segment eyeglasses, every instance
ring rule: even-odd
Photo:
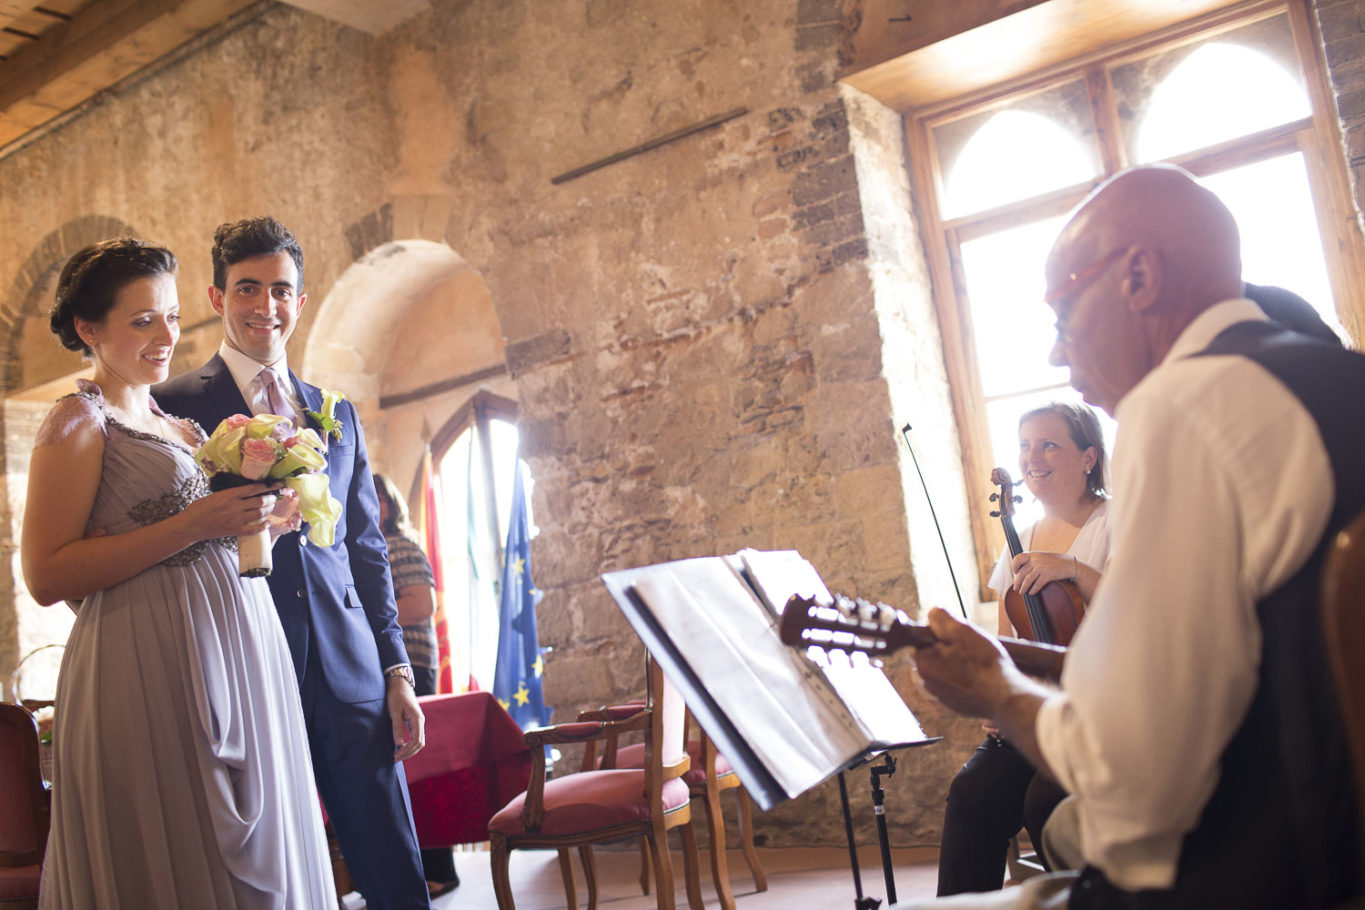
[[[1092,285],[1117,261],[1131,248],[1126,246],[1113,250],[1101,258],[1075,272],[1069,273],[1066,279],[1046,294],[1044,298],[1044,304],[1052,305],[1061,300],[1080,295]],[[1065,312],[1059,312],[1056,327],[1058,341],[1064,343],[1067,336],[1067,326],[1071,315],[1069,306]]]

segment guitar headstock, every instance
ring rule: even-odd
[[[784,643],[800,648],[816,646],[828,651],[863,652],[875,658],[909,644],[919,644],[910,639],[914,631],[921,628],[910,622],[903,612],[883,604],[837,595],[833,604],[822,604],[811,598],[794,595],[785,605],[779,626],[779,636]]]

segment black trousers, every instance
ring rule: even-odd
[[[1036,773],[1034,767],[1010,744],[993,736],[981,743],[950,785],[939,861],[938,896],[997,890],[1003,886],[1008,842],[1023,826],[1036,846],[1040,846],[1042,826],[1066,793],[1049,779]]]
[[[452,850],[448,848],[431,848],[419,850],[425,878],[427,881],[444,884],[458,881]],[[416,695],[420,696],[436,694],[438,671],[434,668],[413,665],[413,669]]]

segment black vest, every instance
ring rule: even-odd
[[[1201,355],[1241,355],[1261,365],[1299,399],[1316,423],[1331,463],[1336,499],[1326,531],[1308,562],[1287,582],[1256,605],[1263,638],[1258,686],[1246,718],[1223,752],[1218,786],[1182,845],[1175,886],[1171,890],[1126,892],[1112,885],[1098,869],[1086,868],[1072,890],[1069,907],[1080,908],[1291,910],[1332,907],[1362,892],[1357,801],[1343,723],[1323,645],[1319,594],[1323,562],[1330,541],[1365,505],[1365,357],[1259,321],[1229,326]],[[1154,760],[1160,760],[1160,743],[1153,745]]]

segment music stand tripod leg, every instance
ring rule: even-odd
[[[885,765],[872,767],[870,772],[872,799],[876,818],[883,869],[887,892],[887,904],[895,904],[897,900],[894,878],[894,869],[890,851],[888,830],[885,815],[884,798],[885,794],[881,784],[881,777],[894,775],[895,767],[895,759],[888,753],[884,753]]]
[[[854,836],[852,820],[844,772],[840,771],[838,775],[840,795],[850,859],[850,864],[855,886],[855,910],[876,910],[881,903],[879,899],[864,896],[862,888],[861,877]]]

